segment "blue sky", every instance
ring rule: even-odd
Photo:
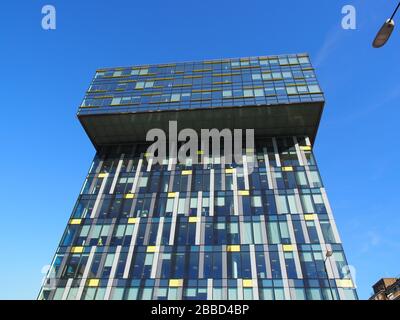
[[[399,73],[400,30],[396,30],[387,46],[378,50],[372,49],[371,42],[377,30],[390,15],[396,4],[396,0],[340,1],[317,0],[245,1],[224,0],[180,1],[102,1],[98,0],[74,1],[28,1],[17,0],[4,2],[0,15],[0,62],[2,74],[0,96],[2,104],[0,134],[1,141],[0,226],[0,299],[34,299],[39,291],[43,266],[50,263],[94,154],[94,150],[76,118],[76,111],[96,69],[101,67],[287,53],[309,52],[314,64],[327,101],[315,147],[315,151],[349,262],[356,267],[356,281],[360,298],[367,298],[372,291],[371,285],[383,276],[400,276],[400,256],[399,171],[399,134],[398,126],[400,90]],[[55,5],[57,12],[57,30],[46,31],[41,28],[41,7],[46,4]],[[357,8],[357,30],[341,29],[342,7],[350,3]]]

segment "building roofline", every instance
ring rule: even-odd
[[[122,66],[108,67],[101,67],[96,70],[98,72],[99,70],[103,71],[107,71],[117,69],[124,69],[140,67],[151,66],[170,65],[174,64],[174,65],[190,63],[213,62],[217,62],[217,61],[221,62],[226,61],[239,60],[257,58],[264,58],[269,59],[282,57],[299,56],[303,56],[310,57],[309,52],[304,52],[300,53],[282,54],[276,55],[254,56],[242,57],[222,58],[196,60],[192,60],[173,62],[153,63],[149,63],[137,65]]]

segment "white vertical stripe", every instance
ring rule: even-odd
[[[310,188],[312,188],[312,178],[310,172],[309,166],[307,165],[305,165],[305,171],[309,185],[310,185]]]
[[[150,278],[154,278],[153,279],[157,277],[157,268],[162,265],[157,262],[159,262],[160,252],[160,248],[162,237],[163,227],[164,221],[164,217],[161,217],[159,222],[159,226],[157,231],[156,244],[156,251],[154,255],[153,263],[152,265],[151,274]]]
[[[266,170],[268,184],[268,188],[270,189],[274,189],[274,186],[272,181],[271,170],[269,162],[268,151],[267,153],[267,148],[263,148],[264,152],[264,158]]]
[[[133,183],[131,191],[131,193],[135,193],[138,182],[140,175],[142,165],[143,161],[143,159],[139,159]]]
[[[68,294],[70,290],[72,284],[73,278],[69,278],[67,281],[66,286],[63,293],[61,300],[67,300]]]
[[[274,150],[275,156],[277,167],[281,167],[280,157],[279,156],[279,152],[276,139],[274,136],[272,139]]]
[[[238,300],[243,300],[243,284],[242,279],[237,279],[237,294],[238,292],[237,296]]]
[[[198,193],[197,206],[197,215],[196,230],[195,243],[196,245],[200,245],[201,233],[201,226],[202,208],[202,191],[199,191]]]
[[[283,279],[287,279],[287,274],[285,261],[284,257],[283,248],[281,244],[279,244],[278,247],[278,251],[279,259],[281,270],[282,277]]]
[[[294,232],[294,230],[292,222],[291,215],[286,215],[287,219],[287,223],[290,239],[290,240],[292,244],[296,244],[296,240]]]
[[[153,161],[153,156],[151,156],[148,158],[148,162],[146,171],[149,172],[151,171],[151,169]]]
[[[176,192],[175,195],[173,210],[171,224],[171,228],[169,240],[169,245],[173,245],[174,241],[176,225],[177,218],[177,214],[179,201],[179,192]]]
[[[319,221],[319,218],[317,214],[313,215],[315,216],[314,222],[316,229],[319,240],[319,242],[323,249],[325,246],[325,242],[322,231]]]
[[[264,245],[264,259],[266,267],[266,270],[267,278],[272,278],[272,274],[271,263],[268,249],[268,245]]]
[[[337,289],[339,294],[340,300],[347,300],[347,298],[345,292],[343,288],[339,288]]]
[[[162,236],[164,221],[164,217],[160,217],[158,231],[157,229],[156,245],[159,246],[161,245]]]
[[[304,165],[304,163],[301,151],[296,137],[294,136],[293,135],[293,139],[296,151],[297,157],[298,157],[299,165],[302,166]]]
[[[209,216],[213,216],[214,214],[214,192],[215,184],[214,176],[215,172],[214,169],[211,169],[210,172],[210,184],[209,201]]]
[[[280,201],[279,200],[279,194],[276,193],[279,192],[275,190],[274,195],[277,211],[278,214],[285,214],[283,209],[285,209],[282,206]]]
[[[257,268],[256,263],[255,248],[253,244],[251,244],[250,246],[249,244],[250,254],[251,272],[252,276],[253,288],[253,300],[259,300],[258,284],[257,279]]]
[[[96,246],[92,246],[90,251],[88,259],[85,267],[84,272],[81,279],[79,288],[76,296],[76,300],[80,300],[86,283],[87,279],[91,266],[94,255],[96,248]]]
[[[303,210],[301,201],[298,189],[295,189],[295,194],[294,194],[296,206],[297,211],[299,214],[303,214]]]
[[[125,267],[123,277],[124,279],[128,278],[131,264],[132,262],[133,253],[136,241],[136,238],[137,236],[140,223],[140,218],[137,218],[137,220],[134,227],[134,230],[132,235],[128,253],[127,257],[127,261]]]
[[[239,209],[238,196],[238,192],[237,179],[236,170],[234,170],[233,173],[233,193],[234,211],[234,215],[238,216],[239,214]]]
[[[330,261],[331,256],[326,259],[325,265],[327,270],[329,280],[334,278],[333,270]],[[330,250],[332,250],[331,246],[330,244],[326,244],[324,253],[325,253]]]
[[[287,215],[287,223],[290,236],[291,240],[291,243],[294,244],[294,249],[293,253],[295,264],[297,276],[299,278],[303,278],[299,256],[299,255],[296,244],[297,243],[296,241],[293,224],[292,219],[290,215]]]
[[[98,207],[102,196],[104,191],[108,176],[108,173],[106,173],[101,185],[97,196],[96,199],[95,203],[92,210],[90,218],[94,218],[96,216]]]
[[[302,268],[301,270],[301,265],[299,257],[299,253],[297,247],[298,246],[295,246],[293,252],[294,260],[296,269],[297,277],[300,279],[304,278],[303,277]]]
[[[213,300],[213,279],[207,279],[207,300]]]
[[[85,189],[86,185],[88,182],[88,178],[86,178],[84,183],[81,189],[79,194],[82,194],[84,189]]]
[[[112,287],[119,260],[119,258],[121,250],[121,246],[117,246],[113,262],[110,273],[109,279],[107,285],[106,291],[105,293],[104,300],[109,300],[110,298]]]
[[[248,190],[249,190],[249,182],[248,171],[248,167],[247,156],[245,155],[243,155],[243,171],[244,179],[245,189]]]
[[[170,171],[171,171],[173,167],[176,162],[176,157],[173,156],[176,150],[175,151],[176,147],[175,145],[171,146],[170,147],[171,154],[169,155],[168,164],[167,170]]]
[[[244,223],[245,223],[242,218],[239,218],[238,224],[240,237],[242,243],[246,237],[245,236],[245,232]]]
[[[305,243],[310,243],[310,239],[308,233],[308,231],[306,223],[304,219],[301,219],[300,221],[302,229],[302,230],[304,237]]]
[[[160,257],[159,247],[157,246],[154,254],[152,266],[150,278],[154,279],[155,277],[156,279],[157,272],[157,268],[162,265],[159,262],[159,255]]]
[[[327,259],[327,265],[329,264],[331,269],[333,273],[334,278],[339,279],[341,278],[337,266],[336,260],[334,255],[333,255]]]
[[[266,228],[265,216],[263,215],[261,215],[260,218],[261,229],[262,241],[263,244],[268,244],[268,240]]]
[[[341,243],[341,241],[337,228],[334,218],[333,219],[332,209],[329,202],[325,189],[326,188],[321,188],[321,193],[325,206],[327,210],[327,214],[331,225],[333,234],[337,243]]]
[[[114,177],[112,183],[109,193],[109,194],[113,194],[114,192],[114,190],[118,180],[120,172],[123,162],[124,154],[121,154],[120,160],[119,160]]]
[[[284,295],[286,300],[291,300],[291,297],[289,288],[289,284],[288,280],[287,275],[285,260],[284,256],[283,249],[282,245],[279,245],[279,253],[278,251],[280,263],[282,274],[282,278],[284,286]]]
[[[211,159],[207,156],[209,155],[204,155],[204,153],[202,158],[203,160],[203,169],[206,169],[204,170],[208,169],[208,166],[210,162],[209,159]]]

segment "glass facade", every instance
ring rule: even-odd
[[[223,157],[204,155],[204,150],[198,149],[198,163],[179,163],[176,158],[168,157],[161,163],[154,163],[146,142],[137,142],[97,146],[97,152],[88,173],[38,299],[98,299],[140,299],[144,300],[191,299],[233,300],[250,299],[273,300],[299,300],[358,299],[331,210],[312,150],[312,141],[308,136],[298,135],[259,137],[256,130],[255,145],[251,155],[243,147],[241,163],[225,163]],[[307,55],[276,56],[98,70],[77,116],[111,112],[132,114],[165,109],[218,108],[226,106],[269,105],[319,101],[323,98]],[[332,256],[326,258],[326,251],[332,251]]]
[[[323,101],[323,96],[308,56],[304,54],[292,55],[244,58],[197,62],[117,68],[98,70],[86,95],[79,110],[79,115],[112,112],[143,112],[181,109],[214,108],[229,106],[274,105],[292,103]]]

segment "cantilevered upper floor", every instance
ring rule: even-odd
[[[178,129],[189,128],[199,130],[203,128],[232,129],[253,128],[257,136],[306,135],[314,141],[324,105],[324,97],[307,54],[295,54],[291,55],[267,56],[149,65],[110,68],[97,70],[93,80],[78,111],[78,117],[92,142],[97,147],[106,144],[135,142],[144,140],[149,129],[160,128],[168,132],[168,120],[178,120]]]

